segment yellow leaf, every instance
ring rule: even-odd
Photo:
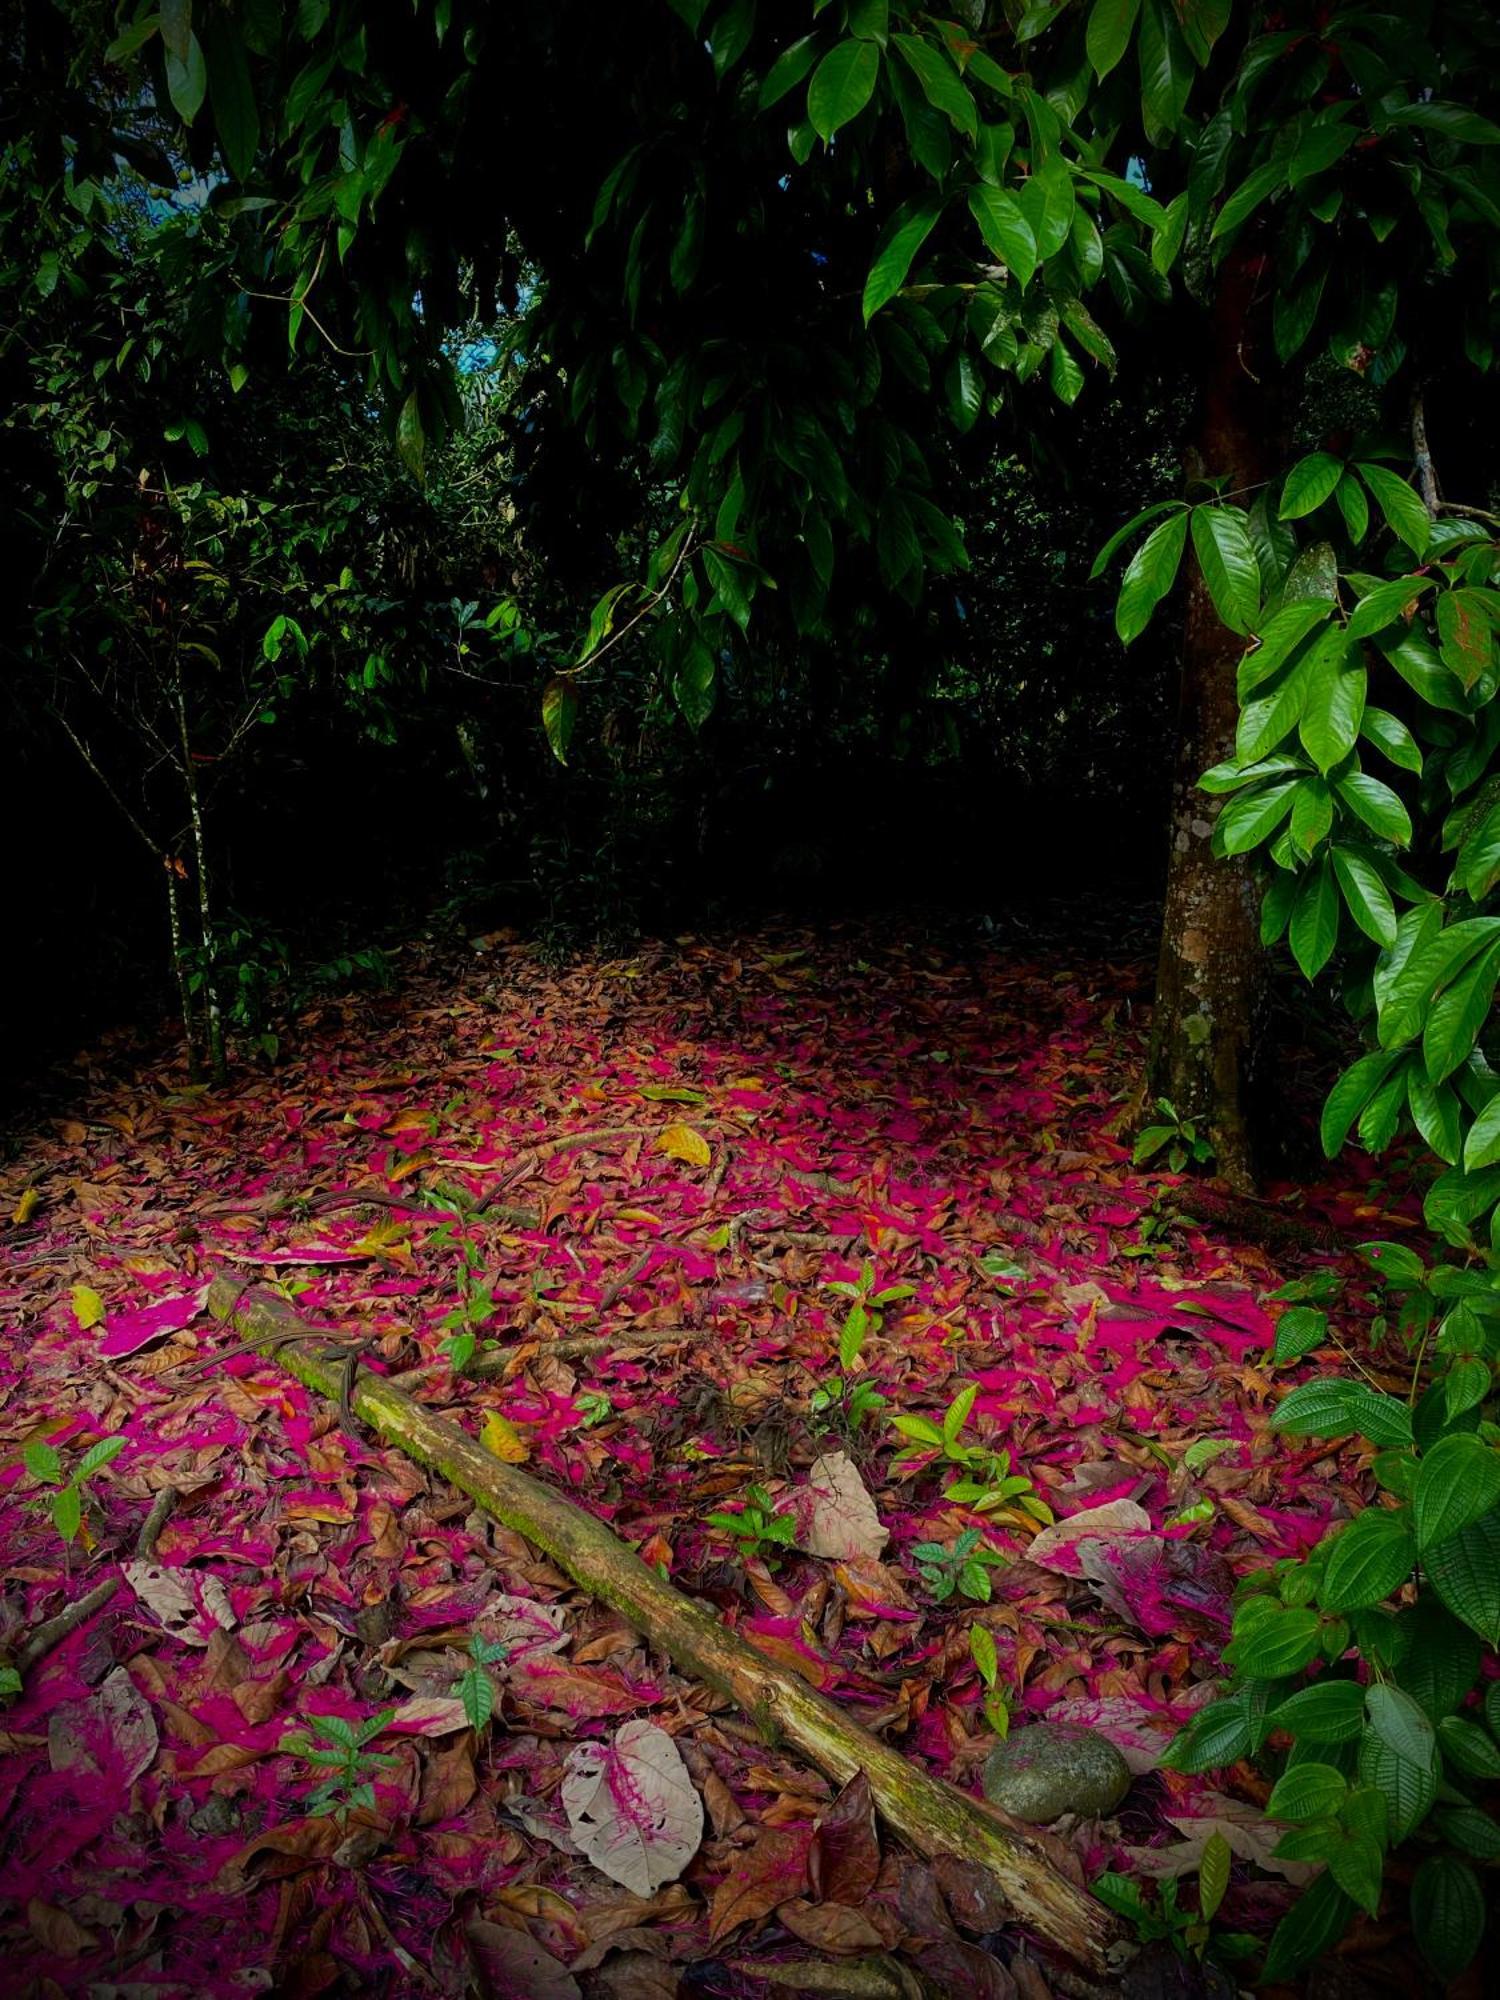
[[[712,1157],[709,1145],[698,1131],[684,1123],[675,1123],[663,1129],[656,1141],[656,1149],[688,1164],[701,1167],[709,1166]]]
[[[71,1303],[76,1323],[80,1331],[88,1330],[100,1324],[105,1319],[105,1305],[100,1295],[89,1286],[79,1284],[72,1286]]]
[[[25,1189],[19,1198],[12,1213],[11,1220],[13,1224],[22,1225],[30,1221],[40,1205],[41,1197],[39,1189],[33,1186]]]
[[[485,1448],[504,1463],[517,1464],[525,1462],[529,1456],[529,1446],[512,1423],[498,1413],[492,1412],[486,1416],[481,1433],[481,1443]]]

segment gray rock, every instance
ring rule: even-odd
[[[990,1753],[983,1773],[983,1789],[988,1800],[1016,1818],[1034,1824],[1049,1824],[1065,1813],[1096,1817],[1109,1813],[1122,1801],[1131,1784],[1130,1770],[1119,1750],[1102,1734],[1079,1725],[1036,1723],[1017,1730]]]

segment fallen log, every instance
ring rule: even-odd
[[[351,1407],[382,1439],[451,1482],[497,1520],[540,1548],[589,1594],[614,1609],[679,1668],[743,1709],[767,1743],[785,1743],[840,1786],[863,1770],[878,1810],[893,1830],[924,1858],[949,1853],[988,1867],[1020,1923],[1080,1967],[1104,1974],[1120,1933],[1114,1917],[1055,1864],[1047,1838],[911,1763],[791,1671],[778,1666],[725,1626],[719,1613],[682,1594],[604,1524],[516,1466],[502,1462],[451,1421],[430,1411],[390,1381],[361,1368],[352,1382]],[[209,1309],[304,1385],[331,1400],[339,1394],[339,1371],[322,1348],[319,1334],[278,1297],[221,1278],[210,1288]]]

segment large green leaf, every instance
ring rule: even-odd
[[[1333,1766],[1314,1761],[1295,1765],[1287,1770],[1274,1787],[1265,1808],[1273,1818],[1297,1822],[1320,1819],[1337,1811],[1348,1791],[1347,1779]],[[1277,1709],[1272,1717],[1277,1727],[1289,1726],[1284,1722],[1282,1709]]]
[[[1223,808],[1216,824],[1216,851],[1227,857],[1250,851],[1270,838],[1287,814],[1300,787],[1300,780],[1291,779],[1242,793]]]
[[[1340,1076],[1330,1091],[1321,1116],[1320,1136],[1325,1156],[1331,1159],[1341,1150],[1357,1118],[1384,1081],[1398,1058],[1394,1051],[1373,1051],[1358,1059]]]
[[[1302,458],[1291,468],[1284,481],[1278,518],[1289,520],[1300,518],[1311,512],[1332,495],[1343,474],[1343,461],[1329,453],[1319,452]]]
[[[1086,53],[1096,76],[1101,81],[1125,56],[1140,6],[1140,0],[1095,0],[1090,12],[1086,33]]]
[[[1412,827],[1409,813],[1398,795],[1382,781],[1362,772],[1355,772],[1337,781],[1337,789],[1345,804],[1375,833],[1399,847],[1409,846],[1412,836]]]
[[[954,128],[971,140],[977,135],[978,119],[973,97],[946,54],[930,43],[909,34],[894,34],[891,41],[911,70],[930,104],[949,119]]]
[[[1001,189],[976,182],[968,191],[968,203],[987,248],[1012,271],[1024,290],[1038,262],[1037,243],[1031,227],[1015,198]],[[1118,540],[1101,555],[1099,566],[1106,562]],[[1159,511],[1176,503],[1161,503]]]
[[[1357,1906],[1339,1887],[1331,1874],[1325,1871],[1314,1881],[1276,1928],[1261,1976],[1267,1984],[1287,1981],[1330,1949],[1342,1935]]]
[[[1300,740],[1320,772],[1326,775],[1347,755],[1357,741],[1366,699],[1367,675],[1358,647],[1351,647],[1338,627],[1333,627],[1311,652],[1308,665],[1307,693],[1298,727]]]
[[[862,111],[871,98],[878,80],[881,59],[879,49],[870,42],[851,37],[835,45],[820,61],[808,87],[807,114],[815,132],[826,142]]]
[[[258,110],[241,31],[227,16],[214,16],[205,30],[208,96],[221,151],[232,175],[241,182],[247,179],[255,163],[260,133]]]
[[[906,202],[894,214],[883,233],[867,278],[863,298],[863,314],[866,321],[901,290],[915,257],[936,223],[943,204],[932,197]]]
[[[1123,643],[1129,644],[1144,631],[1157,606],[1173,587],[1188,537],[1188,515],[1181,513],[1168,517],[1154,529],[1132,559],[1123,578],[1116,609],[1116,629]]]
[[[1271,1419],[1272,1428],[1294,1435],[1309,1435],[1333,1438],[1357,1432],[1378,1445],[1408,1445],[1412,1438],[1411,1414],[1405,1403],[1356,1383],[1333,1379],[1310,1381],[1293,1390],[1278,1407]]]
[[[1336,1534],[1329,1554],[1318,1599],[1325,1611],[1353,1611],[1381,1603],[1401,1586],[1410,1575],[1416,1555],[1410,1517],[1405,1508],[1392,1510],[1372,1505]]]
[[[1363,1726],[1364,1691],[1357,1682],[1324,1676],[1280,1702],[1272,1714],[1273,1727],[1287,1731],[1301,1741],[1338,1743],[1357,1739]],[[1277,1811],[1273,1800],[1270,1810]]]
[[[1347,907],[1359,928],[1381,946],[1390,946],[1396,934],[1397,922],[1393,901],[1382,876],[1366,854],[1353,847],[1335,842],[1331,850],[1334,870]]]
[[[204,53],[196,35],[188,32],[184,51],[178,55],[164,37],[164,66],[170,104],[184,124],[192,124],[207,94],[208,76]]]
[[[1181,124],[1196,69],[1169,0],[1143,0],[1137,41],[1143,115],[1147,137],[1155,144],[1165,143]]]
[[[1484,1935],[1486,1918],[1485,1896],[1473,1868],[1464,1860],[1442,1853],[1428,1856],[1418,1867],[1411,1888],[1412,1927],[1419,1949],[1440,1978],[1452,1982],[1468,1967],[1478,1951]]]
[[[1500,1510],[1493,1510],[1439,1542],[1423,1556],[1428,1579],[1447,1608],[1491,1646],[1500,1645]]]
[[[1331,616],[1332,602],[1311,598],[1283,605],[1266,619],[1255,636],[1257,641],[1243,656],[1237,674],[1237,691],[1242,702],[1254,688],[1271,678],[1311,632]]]
[[[1431,520],[1421,499],[1403,479],[1386,467],[1361,462],[1357,468],[1391,529],[1420,558],[1426,551],[1431,533]]]
[[[1306,978],[1312,980],[1322,971],[1332,954],[1337,941],[1339,921],[1339,897],[1330,861],[1325,857],[1304,878],[1292,911],[1289,928],[1289,941],[1294,958]]]
[[[1296,1673],[1308,1665],[1318,1654],[1321,1626],[1318,1613],[1310,1609],[1277,1608],[1225,1647],[1224,1659],[1244,1675],[1259,1679],[1277,1679]]]
[[[1366,1729],[1359,1740],[1358,1769],[1362,1782],[1377,1787],[1386,1798],[1392,1841],[1401,1841],[1423,1820],[1436,1799],[1439,1779],[1439,1762],[1435,1746],[1423,1757],[1414,1758],[1403,1755],[1371,1727]]]
[[[1210,595],[1221,621],[1238,634],[1247,634],[1254,626],[1260,606],[1260,573],[1243,512],[1233,507],[1198,505],[1191,511],[1193,545]]]
[[[1473,962],[1447,985],[1434,1002],[1424,1027],[1422,1053],[1428,1074],[1435,1082],[1446,1078],[1465,1061],[1490,1013],[1500,969],[1500,939],[1480,952]]]

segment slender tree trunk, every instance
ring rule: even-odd
[[[1168,1098],[1180,1115],[1196,1118],[1213,1142],[1218,1171],[1237,1187],[1253,1185],[1257,1166],[1253,1114],[1256,1056],[1265,1010],[1265,955],[1258,938],[1259,891],[1248,863],[1215,859],[1210,848],[1217,803],[1196,788],[1203,771],[1233,755],[1238,708],[1235,681],[1244,641],[1221,624],[1195,564],[1187,593],[1167,884],[1148,1070],[1149,1093]],[[1195,438],[1188,462],[1189,485],[1209,480],[1225,494],[1259,486],[1276,467],[1279,411],[1266,377],[1255,295],[1261,260],[1241,254],[1226,262],[1207,330]]]
[[[179,661],[173,661],[173,689],[179,732],[182,777],[189,811],[194,853],[194,869],[203,953],[206,1034],[211,1078],[217,1086],[228,1081],[224,1030],[218,985],[215,935],[207,861],[206,835],[193,755]]]
[[[183,928],[179,871],[180,865],[175,855],[168,853],[161,856],[165,875],[170,941],[190,1081],[197,1082],[201,1074],[201,1068],[193,1008],[186,963],[186,948]]]

